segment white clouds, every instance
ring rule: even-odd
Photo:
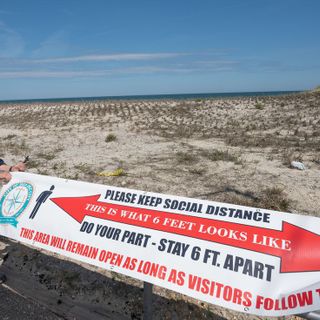
[[[216,71],[232,71],[239,67],[240,63],[239,61],[233,60],[210,60],[206,61],[196,61],[195,64],[200,68],[198,69],[202,69],[206,68],[207,70]]]
[[[98,70],[76,71],[63,71],[41,70],[15,71],[0,71],[0,78],[78,78],[97,77],[114,76],[119,75],[142,74],[165,73],[182,73],[194,71],[192,69],[170,68],[163,68],[155,66],[145,66],[143,67],[134,67],[111,69]]]
[[[98,63],[102,67],[111,66],[113,62],[126,62],[135,64],[142,63],[146,61],[168,60],[185,56],[192,56],[187,53],[118,53],[116,54],[85,55],[77,56],[64,57],[48,58],[28,58],[30,59],[23,58],[23,59],[11,57],[5,58],[0,56],[0,71],[2,66],[8,66],[8,64],[27,68],[31,66],[37,65],[41,65],[52,68],[69,68],[72,64],[77,64],[78,68],[85,68],[90,63]],[[51,44],[46,47],[48,50],[52,43]],[[45,50],[40,49],[43,54]],[[36,52],[40,53],[40,50]]]
[[[10,57],[10,58],[19,56],[23,51],[24,49],[24,42],[21,36],[16,32],[8,27],[4,22],[0,21],[0,58]]]
[[[234,60],[222,59],[199,60],[199,57],[203,57],[203,53],[161,52],[148,53],[144,52],[136,53],[98,54],[100,55],[83,55],[66,57],[22,59],[0,59],[0,78],[82,78],[105,77],[147,74],[164,74],[209,73],[233,71],[238,66],[239,62]],[[208,58],[207,53],[204,57]]]
[[[210,66],[219,66],[234,65],[239,64],[239,61],[231,60],[209,60],[207,61],[196,61],[197,64],[201,65],[205,66],[204,65],[209,67]]]
[[[123,75],[160,73],[189,72],[189,68],[182,67],[177,64],[163,66],[157,64],[159,60],[165,60],[190,55],[185,53],[121,53],[117,54],[84,55],[78,56],[55,58],[31,59],[4,59],[0,60],[0,78],[64,78],[87,77],[97,77],[117,75]],[[116,67],[111,64],[116,61],[130,63],[130,65],[123,65]],[[87,64],[92,62],[99,63],[94,67]],[[153,61],[155,65],[145,65],[149,61]]]
[[[91,62],[114,61],[135,61],[152,60],[165,59],[177,57],[187,55],[186,53],[121,53],[117,54],[112,54],[90,55],[86,55],[69,57],[53,58],[43,59],[31,60],[31,62],[42,63],[59,63],[82,62]]]
[[[43,41],[41,42],[39,47],[32,52],[32,56],[36,58],[41,58],[51,56],[60,56],[67,53],[69,49],[69,46],[66,32],[62,30],[60,30],[52,34]],[[38,61],[36,60],[29,60],[32,62]],[[41,62],[41,59],[37,60]],[[45,61],[47,59],[43,59],[45,63]]]
[[[37,71],[12,71],[0,72],[0,78],[55,78],[65,78],[86,77],[95,77],[104,75],[105,74],[101,71],[54,71],[41,70]]]

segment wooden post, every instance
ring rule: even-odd
[[[146,282],[144,282],[143,301],[143,320],[152,320],[152,300],[153,292],[152,294],[153,288],[153,284]]]

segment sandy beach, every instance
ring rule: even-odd
[[[0,157],[13,164],[29,155],[28,171],[39,174],[176,195],[257,207],[320,217],[320,92],[306,92],[279,96],[225,98],[221,99],[104,101],[56,103],[0,104]],[[86,265],[79,266],[73,262],[62,260],[45,252],[40,252],[2,238],[3,266],[8,274],[8,285],[21,292],[27,283],[43,296],[41,303],[64,315],[65,319],[86,319],[79,310],[99,310],[95,319],[141,319],[142,315],[142,303],[141,282]],[[263,319],[234,312],[155,287],[155,319]],[[302,162],[307,169],[302,171],[290,167],[292,161]],[[97,173],[114,171],[122,168],[119,176],[104,176]],[[18,273],[24,280],[20,283],[12,278]],[[71,304],[79,305],[78,312]]]

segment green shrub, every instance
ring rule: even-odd
[[[256,103],[255,105],[255,109],[262,110],[264,109],[264,105],[260,103]]]
[[[114,134],[111,133],[107,135],[105,139],[105,142],[109,143],[110,142],[115,141],[117,138],[115,134]]]

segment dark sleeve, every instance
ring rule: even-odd
[[[0,161],[0,165],[4,165],[5,163],[1,158]]]

